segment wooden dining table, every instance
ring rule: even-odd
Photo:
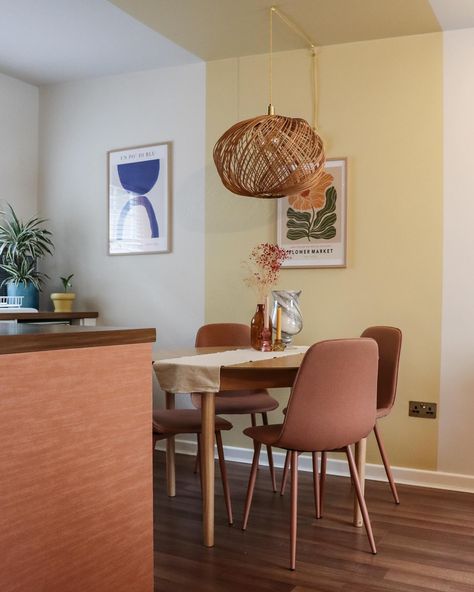
[[[293,355],[288,351],[286,356],[277,358],[221,366],[219,392],[248,389],[292,387],[302,361],[304,354],[300,353]],[[214,456],[215,410],[215,392],[200,392],[202,399],[201,409],[202,423],[201,452],[203,511],[203,544],[207,547],[214,547],[214,489],[215,469]],[[208,347],[206,348],[191,348],[175,350],[159,350],[154,357],[155,362],[184,357],[229,351],[229,347]],[[176,494],[175,481],[175,445],[174,438],[168,438],[166,444],[166,462],[168,495],[173,498]],[[362,490],[364,490],[366,447],[365,439],[356,444],[356,459]],[[354,526],[362,526],[362,519],[355,495],[354,498]],[[166,391],[166,406],[169,410],[175,407],[175,396],[177,392]],[[159,381],[159,375],[154,367]]]

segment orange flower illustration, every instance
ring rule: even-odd
[[[319,209],[325,205],[326,199],[326,191],[331,185],[333,181],[333,176],[327,172],[323,172],[317,184],[311,188],[303,191],[301,193],[287,197],[290,205],[290,206],[297,210],[306,211],[304,210]]]

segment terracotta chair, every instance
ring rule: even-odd
[[[227,415],[243,415],[250,414],[252,426],[256,426],[256,415],[261,414],[263,424],[268,426],[268,418],[267,413],[278,407],[278,402],[270,395],[266,389],[257,389],[253,390],[229,391],[216,394],[216,414]],[[202,326],[197,332],[195,342],[196,347],[250,347],[250,327],[244,324],[230,323],[217,323]],[[272,483],[273,491],[276,491],[276,483],[272,451],[269,445],[267,449],[268,461]],[[197,393],[192,393],[191,398],[193,405],[197,408],[201,408],[201,396]]]
[[[371,339],[360,338],[319,342],[310,347],[305,356],[292,389],[285,418],[283,424],[248,428],[243,432],[254,440],[255,449],[245,505],[243,531],[247,526],[256,478],[256,473],[261,445],[276,446],[290,451],[291,465],[291,486],[290,569],[295,570],[296,554],[298,454],[304,452],[313,452],[313,461],[317,452],[334,451],[344,451],[347,455],[352,479],[362,514],[372,553],[376,554],[376,547],[364,498],[361,489],[356,467],[350,446],[366,437],[373,428],[375,422],[378,354],[377,343]],[[315,467],[314,489],[316,510],[318,509],[318,490],[317,467]]]
[[[395,401],[397,386],[399,363],[402,339],[402,334],[399,328],[385,326],[376,326],[367,328],[360,337],[372,338],[377,342],[379,350],[378,379],[377,388],[377,407],[376,416],[377,420],[389,414]],[[375,435],[395,503],[399,504],[399,498],[390,465],[377,424],[376,422],[373,429]],[[322,499],[322,490],[324,486],[327,460],[325,452],[323,453],[321,463],[321,501]],[[288,472],[288,456],[286,457],[281,489],[281,495],[284,491]],[[319,518],[322,510],[320,506],[319,513]]]
[[[361,337],[372,338],[378,343],[379,353],[377,395],[377,407],[376,416],[377,420],[388,415],[394,405],[397,387],[399,363],[402,339],[402,334],[399,328],[387,326],[372,326],[363,331]],[[384,466],[395,503],[400,504],[398,493],[389,462],[377,424],[375,423],[373,429]],[[322,491],[324,487],[326,468],[326,455],[322,454],[320,483],[321,481],[320,515],[322,511]]]
[[[198,451],[200,446],[200,437],[202,430],[201,416],[200,411],[190,409],[182,410],[171,409],[173,410],[154,410],[153,415],[153,450],[157,441],[180,434],[187,433],[196,434],[198,438]],[[231,423],[224,419],[216,416],[215,421],[216,430],[215,434],[220,468],[229,525],[233,525],[233,519],[230,492],[228,484],[221,434],[221,430],[229,430],[233,427]]]

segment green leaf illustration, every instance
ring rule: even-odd
[[[292,208],[287,209],[287,229],[288,227],[287,238],[290,240],[298,240],[302,238],[309,238],[309,234],[311,226],[311,214],[308,212],[300,212],[296,211]]]
[[[289,220],[287,223],[287,228],[304,228],[308,229],[309,228],[309,224],[305,222],[297,222],[293,220]]]
[[[308,234],[306,230],[292,229],[287,231],[287,238],[291,240],[297,240],[308,237]]]
[[[321,232],[327,229],[331,226],[335,224],[337,217],[335,213],[332,213],[323,218],[317,227],[312,226],[314,227],[310,230],[313,232],[316,231]]]
[[[321,239],[328,240],[332,238],[336,235],[336,229],[334,225],[337,220],[337,215],[335,212],[336,208],[337,194],[336,189],[332,186],[326,190],[326,202],[324,207],[320,210],[318,212],[310,229],[309,233],[310,237],[319,240]]]
[[[311,215],[310,213],[306,211],[302,212],[296,211],[292,208],[289,208],[287,212],[287,217],[290,219],[294,219],[300,221],[305,221],[309,223],[311,220]]]
[[[311,232],[310,234],[311,238],[313,238],[317,240],[324,239],[324,240],[328,240],[332,238],[336,235],[336,230],[334,226],[332,226],[323,232]]]

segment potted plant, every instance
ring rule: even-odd
[[[69,276],[65,277],[60,277],[64,290],[63,292],[51,293],[51,299],[54,305],[54,312],[71,312],[72,310],[73,302],[76,296],[74,292],[69,292],[69,289],[72,287],[71,280],[74,274],[70,274]]]
[[[7,296],[23,296],[22,307],[39,308],[39,292],[46,275],[38,271],[37,266],[38,260],[48,254],[52,254],[54,247],[51,237],[51,232],[43,226],[46,220],[38,217],[34,217],[25,222],[18,219],[11,205],[8,205],[9,209],[8,213],[1,212],[3,218],[0,222],[0,268],[4,270],[7,276],[2,282],[0,286],[7,285]]]

